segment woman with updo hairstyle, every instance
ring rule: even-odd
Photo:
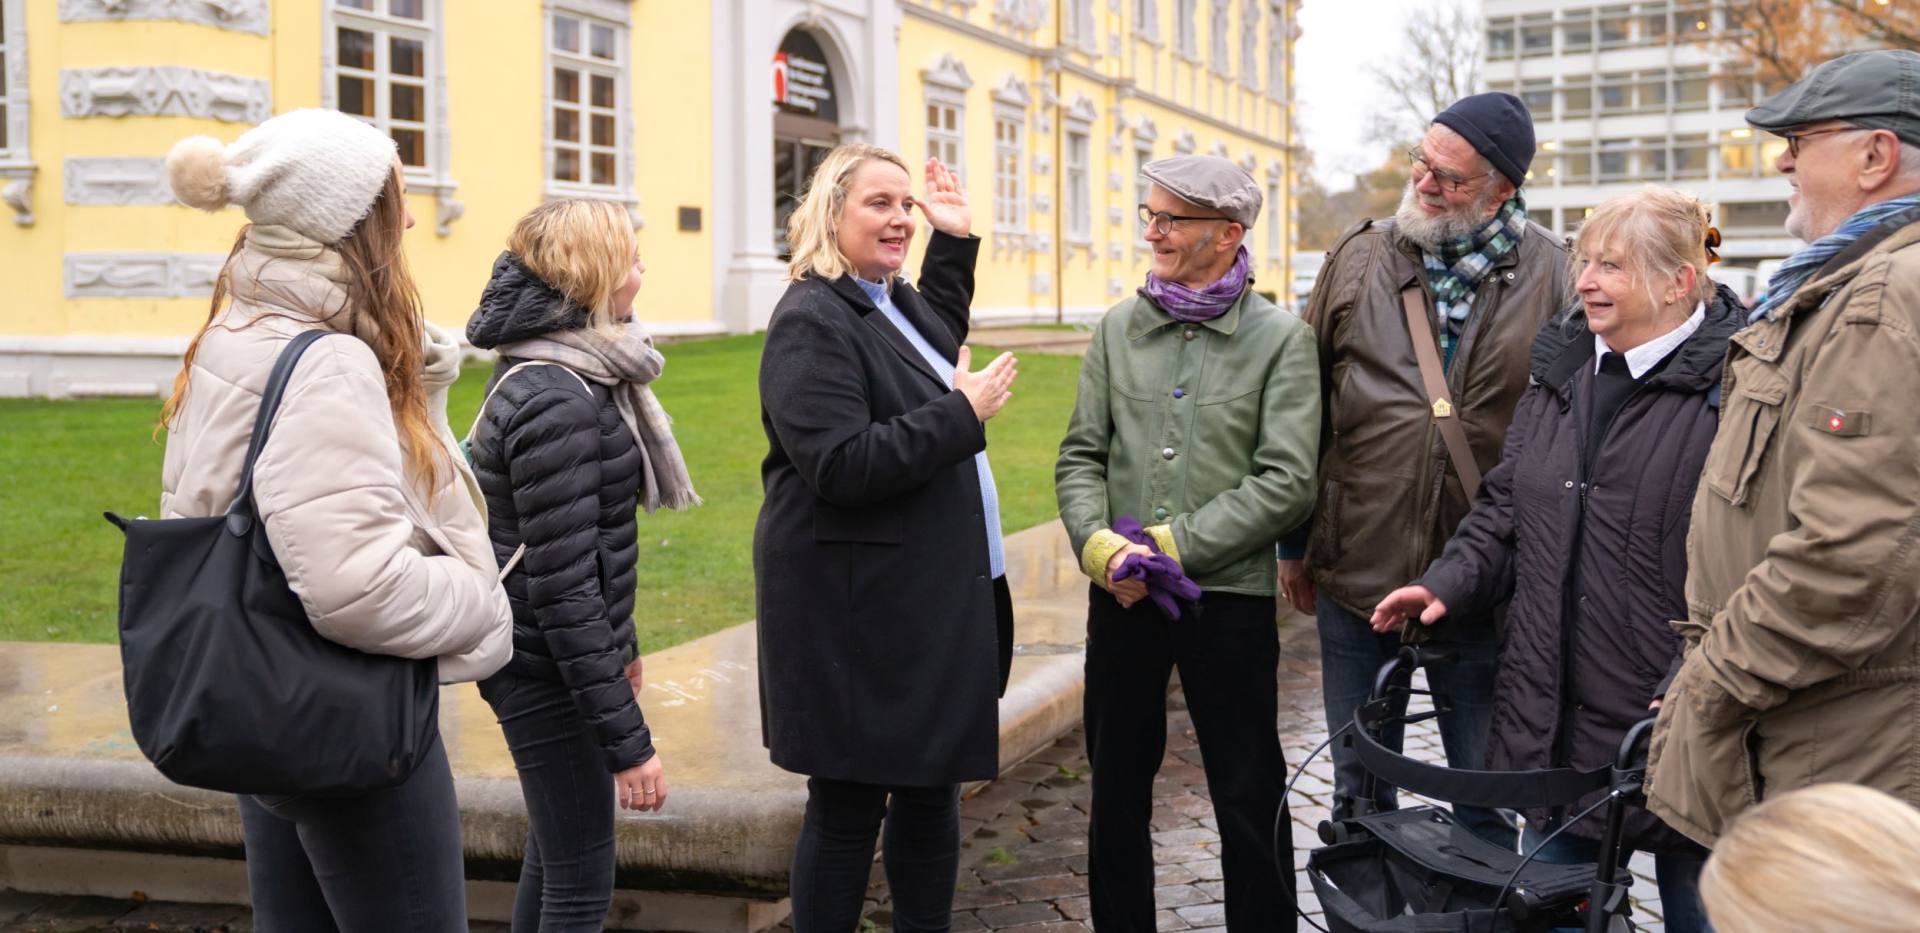
[[[160,512],[164,519],[220,516],[238,495],[249,439],[274,363],[291,340],[308,331],[326,331],[298,360],[254,469],[252,495],[265,536],[316,633],[334,642],[371,654],[435,660],[441,683],[479,680],[498,670],[511,653],[509,605],[501,589],[478,494],[446,421],[446,392],[460,373],[460,349],[455,337],[426,321],[406,261],[402,235],[413,225],[395,143],[380,130],[336,111],[306,108],[271,118],[228,144],[201,135],[177,143],[166,162],[171,190],[183,204],[210,211],[237,205],[248,217],[216,282],[207,321],[193,339],[161,417],[167,433]],[[467,930],[463,849],[453,779],[444,746],[436,740],[412,773],[395,786],[351,796],[241,795],[239,805],[254,926],[263,931],[462,933]],[[339,724],[288,720],[283,741],[309,744],[339,732]]]
[[[808,800],[790,872],[794,933],[853,933],[859,926],[877,840],[884,824],[884,862],[896,931],[948,931],[959,862],[958,784],[998,776],[998,698],[1010,666],[1013,624],[986,426],[1008,400],[1015,362],[1006,353],[974,372],[967,340],[979,238],[971,235],[971,211],[957,175],[930,158],[917,189],[902,158],[879,147],[853,143],[833,149],[820,164],[789,222],[790,284],[773,313],[760,368],[760,401],[768,451],[761,467],[765,496],[753,536],[763,733],[774,765],[807,776]],[[920,217],[933,227],[913,284],[904,273]]]
[[[1470,514],[1423,578],[1386,596],[1372,615],[1376,631],[1433,622],[1454,611],[1472,617],[1507,604],[1486,762],[1491,770],[1609,767],[1627,730],[1657,707],[1681,660],[1681,640],[1668,621],[1685,618],[1686,543],[1693,495],[1718,423],[1721,373],[1729,339],[1747,317],[1736,295],[1707,276],[1719,238],[1701,201],[1672,189],[1650,187],[1614,198],[1596,208],[1575,236],[1572,260],[1578,302],[1546,323],[1532,347],[1530,385],[1517,407],[1499,465],[1486,475]],[[1703,930],[1697,882],[1705,852],[1645,811],[1634,811],[1627,822],[1629,848],[1654,853],[1666,928],[1677,933]],[[1598,792],[1575,809],[1529,811],[1523,848],[1550,864],[1592,861],[1603,826],[1602,813],[1576,821],[1542,848],[1542,840],[1602,797]]]
[[[653,607],[636,605],[638,509],[687,508],[699,503],[665,411],[650,389],[665,361],[632,310],[644,270],[626,208],[603,200],[561,199],[534,208],[516,224],[469,321],[466,335],[474,346],[496,352],[495,372],[469,438],[473,465],[488,504],[492,539],[513,613],[513,653],[505,669],[480,684],[480,692],[496,713],[520,778],[530,823],[512,921],[513,933],[600,930],[610,908],[615,872],[615,807],[657,812],[667,803],[668,782],[638,701],[642,681],[633,616]]]

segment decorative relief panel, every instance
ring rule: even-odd
[[[272,101],[269,81],[236,75],[174,66],[145,66],[74,69],[62,69],[59,83],[63,117],[128,116],[187,116],[256,124],[271,116]]]
[[[164,253],[72,253],[65,256],[63,277],[65,296],[69,298],[153,297],[162,298],[210,296],[219,273],[227,258],[224,254]]]
[[[33,198],[34,182],[32,170],[26,170],[0,174],[0,201],[14,212],[13,222],[19,226],[32,226],[36,219],[33,210]]]
[[[58,18],[63,22],[100,21],[176,21],[268,36],[270,21],[269,0],[59,0]]]
[[[64,160],[64,200],[70,205],[139,205],[176,203],[165,179],[164,159],[156,157],[75,157]]]

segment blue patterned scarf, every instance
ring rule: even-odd
[[[1527,218],[1523,197],[1517,192],[1495,214],[1469,236],[1442,245],[1434,252],[1422,250],[1425,275],[1445,324],[1440,335],[1444,363],[1449,366],[1479,285],[1498,262],[1516,247],[1524,234]]]
[[[1864,207],[1849,217],[1839,228],[1788,257],[1769,279],[1765,300],[1749,314],[1748,323],[1752,324],[1770,316],[1787,302],[1827,262],[1891,215],[1905,209],[1920,205],[1920,194],[1886,200]]]

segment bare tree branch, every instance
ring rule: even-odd
[[[1385,141],[1404,142],[1418,137],[1435,114],[1473,91],[1479,81],[1484,31],[1479,16],[1458,0],[1416,9],[1410,14],[1402,29],[1399,46],[1389,59],[1371,64],[1368,70],[1393,101],[1393,105],[1372,115],[1373,132]]]

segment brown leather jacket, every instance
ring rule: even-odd
[[[1399,296],[1405,283],[1420,282],[1430,315],[1435,312],[1418,247],[1398,235],[1391,220],[1357,223],[1330,250],[1304,313],[1319,343],[1323,400],[1320,474],[1322,486],[1304,557],[1318,591],[1349,611],[1366,617],[1387,593],[1421,576],[1470,508],[1434,423]],[[1520,244],[1500,260],[1482,283],[1447,377],[1456,410],[1483,475],[1499,462],[1506,429],[1528,381],[1530,347],[1544,322],[1571,301],[1565,245],[1544,228],[1530,222]]]

